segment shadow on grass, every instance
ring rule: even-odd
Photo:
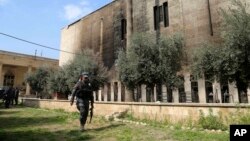
[[[1,110],[0,108],[0,115],[6,115],[19,113],[19,111],[13,111]]]
[[[42,125],[46,125],[51,124],[60,123],[65,119],[61,119],[55,116],[56,117],[0,117],[0,129],[9,129],[23,127],[29,127],[37,125],[37,126]]]
[[[44,128],[36,129],[29,128],[29,130],[25,130],[19,131],[21,130],[16,130],[5,132],[4,132],[0,130],[0,139],[11,141],[28,141],[32,140],[41,141],[47,140],[45,141],[76,141],[78,140],[85,141],[93,139],[95,139],[97,134],[101,135],[101,132],[106,130],[116,128],[120,126],[123,126],[123,124],[111,124],[113,125],[104,126],[99,128],[91,129],[87,129],[87,130],[82,132],[77,129],[72,130],[72,129],[59,130],[55,131],[48,131],[48,129],[42,129]]]
[[[101,127],[89,129],[86,131],[97,131],[97,132],[111,128],[115,128],[120,126],[124,126],[126,124],[113,124],[109,125]]]
[[[38,130],[19,131],[17,131],[3,132],[0,131],[0,139],[3,141],[7,140],[8,141],[33,141],[31,140],[38,141],[75,141],[80,140],[85,141],[93,138],[95,137],[86,133],[81,132],[77,130],[72,130],[70,131],[66,130],[54,131],[50,131],[43,129],[44,130],[40,129]]]

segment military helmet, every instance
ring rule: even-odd
[[[82,72],[81,76],[86,77],[90,76],[89,75],[89,73],[87,72]]]

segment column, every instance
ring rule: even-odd
[[[98,101],[102,101],[102,89],[101,87],[98,91]]]
[[[191,87],[191,82],[190,73],[185,73],[184,76],[184,88],[186,96],[186,102],[192,102]]]
[[[141,87],[141,96],[142,102],[146,102],[146,85],[143,84]]]
[[[167,102],[167,89],[166,85],[162,85],[162,102],[168,103]]]
[[[206,103],[206,88],[205,90],[206,86],[205,88],[205,82],[204,78],[199,78],[198,81],[198,88],[199,102],[202,103]]]
[[[229,97],[230,103],[239,103],[239,99],[238,90],[236,86],[235,82],[231,83],[229,83]]]
[[[122,91],[121,86],[122,88],[121,82],[118,82],[118,102],[121,102],[121,89]]]
[[[0,86],[3,86],[3,78],[2,75],[3,77],[2,71],[3,65],[0,61]]]
[[[221,97],[222,97],[221,93],[221,89],[220,82],[219,84],[217,80],[215,80],[212,85],[213,85],[213,91],[214,95],[213,99],[215,99],[212,101],[217,102],[218,99],[218,103],[222,103],[222,101]]]
[[[131,91],[125,87],[125,101],[128,102],[132,102],[133,100],[133,95]]]
[[[30,95],[30,86],[27,82],[26,87],[26,95]],[[32,71],[32,66],[28,66],[28,70],[27,72],[29,75]]]
[[[111,90],[110,88],[111,95],[111,101],[114,102],[114,82],[111,82],[110,85]]]
[[[103,90],[104,97],[104,101],[107,102],[108,100],[107,99],[108,93],[107,95],[108,91],[108,86],[106,85],[104,85],[104,92]]]
[[[94,102],[95,100],[96,102],[96,91],[93,91]]]
[[[175,103],[179,103],[179,92],[178,88],[174,88],[176,89],[173,89],[173,102]]]
[[[185,73],[184,76],[184,86],[185,92],[190,91],[191,93],[191,84],[190,77],[190,73]]]

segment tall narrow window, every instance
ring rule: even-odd
[[[14,81],[15,77],[13,74],[14,73],[8,72],[4,75],[4,86],[8,86],[12,85],[13,86],[14,85]]]
[[[122,19],[121,22],[121,39],[124,40],[126,36],[127,30],[127,23],[126,19]]]
[[[154,29],[157,30],[159,29],[159,15],[158,6],[154,6]]]
[[[164,20],[164,26],[167,27],[169,26],[169,13],[168,6],[168,2],[164,2],[166,3],[163,3],[163,8],[164,14],[163,12]]]

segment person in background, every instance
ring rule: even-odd
[[[14,91],[15,95],[14,94],[15,105],[19,104],[18,103],[19,93],[19,90],[17,86],[15,89],[15,93]]]
[[[14,95],[14,93],[15,95],[14,90],[12,85],[7,85],[9,86],[5,89],[4,93],[5,101],[5,108],[9,108],[10,105],[12,100],[13,100]]]

